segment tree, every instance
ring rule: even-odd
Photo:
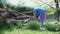
[[[0,1],[0,8],[3,8],[3,4],[1,0]]]
[[[58,0],[55,0],[56,8],[58,17],[57,18],[58,23],[59,21],[59,7]]]

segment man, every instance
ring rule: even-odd
[[[34,17],[40,22],[40,26],[43,27],[44,23],[45,19],[46,21],[46,16],[45,9],[41,8],[35,8],[31,9],[33,10]]]

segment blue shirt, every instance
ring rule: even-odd
[[[45,9],[43,8],[35,8],[34,11],[34,16],[36,19],[36,14],[39,13],[39,16],[43,18],[44,18]]]

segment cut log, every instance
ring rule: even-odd
[[[6,11],[2,13],[1,12],[2,17],[6,19],[4,20],[8,23],[17,23],[18,22],[25,23],[34,18],[32,17],[34,16],[30,16],[23,13],[21,13],[15,10],[9,8],[5,9],[1,8],[0,10],[2,11]]]
[[[28,19],[24,20],[25,23],[29,21],[30,19],[29,17]]]

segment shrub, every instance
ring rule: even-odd
[[[60,31],[60,24],[57,24],[57,31]]]
[[[50,31],[56,31],[56,25],[54,24],[49,24],[49,23],[45,25],[45,28]]]
[[[18,22],[17,24],[16,22],[16,28],[18,29],[22,28],[22,24]]]
[[[40,29],[40,25],[36,22],[35,22],[31,21],[33,22],[28,22],[27,24],[27,28],[32,30],[36,30]]]
[[[5,22],[0,22],[0,30],[4,29],[9,30],[7,29],[12,30],[13,27],[11,27],[13,26]]]

